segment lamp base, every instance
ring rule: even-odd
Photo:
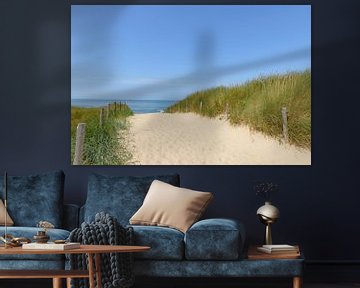
[[[265,237],[264,241],[266,245],[272,245],[272,238],[271,229],[271,225],[269,222],[267,225],[266,223],[265,230]]]

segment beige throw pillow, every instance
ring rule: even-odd
[[[5,207],[3,202],[0,198],[0,226],[4,226],[5,224]],[[7,225],[10,226],[14,225],[14,223],[12,219],[11,218],[7,212]]]
[[[177,229],[185,233],[191,225],[199,219],[211,201],[213,197],[212,193],[208,192],[201,192],[183,188],[176,187],[158,180],[154,180],[151,185],[142,205],[136,213],[130,218],[130,224],[137,225],[165,226]]]

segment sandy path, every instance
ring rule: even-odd
[[[134,143],[134,149],[133,153],[136,164],[145,165],[205,165],[267,165],[271,164],[280,165],[284,164],[299,165],[311,165],[311,151],[301,150],[293,146],[281,144],[276,140],[257,132],[250,131],[247,127],[231,125],[225,120],[207,118],[191,113],[177,113],[173,114],[161,113],[153,113],[151,114],[136,114],[130,117],[130,141]]]

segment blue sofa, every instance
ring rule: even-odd
[[[232,219],[217,219],[201,220],[194,224],[185,234],[175,229],[155,226],[133,226],[136,245],[146,245],[151,247],[150,251],[142,253],[135,253],[135,275],[139,276],[162,277],[297,277],[302,275],[303,265],[303,259],[281,260],[246,260],[245,229],[241,223]],[[95,214],[99,212],[104,211],[116,217],[122,226],[129,226],[129,219],[140,207],[153,180],[156,179],[177,186],[181,185],[179,175],[166,175],[150,177],[130,177],[108,176],[93,174],[89,176],[87,200],[80,210],[80,221],[92,221]]]
[[[302,275],[303,265],[303,259],[283,260],[259,260],[255,261],[246,259],[245,238],[245,229],[240,222],[230,219],[205,219],[194,223],[186,233],[170,228],[154,226],[133,226],[136,245],[146,245],[151,247],[150,251],[142,253],[135,253],[135,276],[166,277],[297,277]],[[48,233],[52,239],[67,239],[69,231],[77,227],[84,221],[89,222],[93,221],[96,213],[104,211],[116,217],[120,224],[127,227],[131,217],[140,207],[153,180],[156,179],[176,186],[180,185],[179,175],[167,175],[144,177],[130,177],[108,176],[93,174],[89,176],[87,197],[85,203],[80,209],[75,205],[63,205],[64,174],[60,171],[26,177],[13,177],[8,180],[9,188],[8,199],[9,213],[15,223],[14,227],[9,228],[8,232],[15,236],[32,238],[39,229],[35,227],[39,221],[46,220],[54,224],[57,229],[51,229]],[[65,269],[64,257],[55,255],[0,255],[0,269]],[[0,226],[0,233],[3,234],[4,228]],[[0,195],[4,195],[1,187],[0,189]]]
[[[8,227],[7,232],[15,237],[24,237],[32,239],[41,228],[36,227],[37,223],[44,220],[48,221],[55,225],[55,229],[48,229],[49,240],[67,239],[71,230],[77,227],[79,221],[78,216],[79,207],[77,205],[63,204],[64,182],[64,174],[61,170],[42,174],[27,176],[13,176],[8,178],[8,211],[10,216],[14,222],[14,226]],[[64,269],[65,256],[61,255],[0,255],[0,269]],[[0,195],[3,200],[4,197],[3,185],[0,185]],[[5,230],[4,226],[0,226],[0,235],[5,235]],[[3,183],[3,176],[0,176],[0,183]]]

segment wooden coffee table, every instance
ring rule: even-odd
[[[66,278],[69,285],[71,278],[88,278],[90,287],[91,288],[95,288],[95,281],[93,275],[96,275],[97,288],[102,288],[101,279],[101,259],[100,254],[105,253],[115,253],[138,252],[143,252],[148,250],[151,248],[146,246],[100,245],[81,245],[79,249],[63,250],[25,250],[20,247],[6,248],[0,248],[0,254],[8,255],[42,254],[87,254],[89,259],[88,266],[88,270],[0,270],[0,279],[20,279],[27,278],[25,279],[38,278],[53,278],[53,288],[58,288],[62,287],[62,279]],[[95,256],[95,264],[93,259]]]

